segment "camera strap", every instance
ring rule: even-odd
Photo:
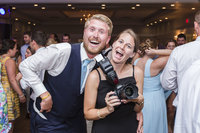
[[[113,67],[108,58],[109,57],[104,56],[109,52],[105,52],[104,50],[100,53],[102,54],[97,55],[95,58],[99,67],[101,68],[103,72],[106,76],[106,79],[112,84],[117,85],[119,81],[116,73],[113,68]]]

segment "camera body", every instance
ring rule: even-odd
[[[119,99],[136,99],[138,96],[138,87],[135,85],[131,83],[125,84],[120,84],[120,83],[116,85],[115,90],[116,91],[114,91],[116,95],[117,95]]]
[[[98,65],[102,70],[103,72],[106,76],[107,81],[111,84],[115,86],[115,90],[114,91],[116,95],[117,95],[119,99],[134,99],[138,97],[138,88],[135,84],[131,83],[122,84],[119,82],[118,77],[115,71],[114,70],[112,65],[109,60],[106,56],[107,53],[105,51],[101,51],[103,52],[96,57],[96,58]]]

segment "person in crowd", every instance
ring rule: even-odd
[[[48,40],[50,38],[54,40],[55,42],[60,43],[60,41],[57,34],[56,33],[52,33],[50,34]]]
[[[31,56],[35,53],[42,53],[45,48],[46,40],[46,34],[44,32],[40,31],[36,31],[32,33],[30,47],[27,48],[26,54],[26,58],[30,57]],[[37,133],[37,128],[35,128],[34,123],[36,123],[35,118],[34,120],[36,112],[41,118],[46,119],[46,117],[35,107],[36,95],[34,92],[32,92],[30,98],[30,104],[31,105],[27,104],[27,108],[28,106],[30,111],[31,129],[31,133]],[[22,79],[22,74],[20,73],[18,73],[16,78],[21,85],[24,90],[30,90],[30,88],[27,82]],[[38,72],[38,76],[43,82],[44,76],[45,71],[40,71],[42,72]],[[27,100],[28,102],[28,97]]]
[[[114,42],[112,46],[112,55],[110,61],[115,71],[118,76],[120,84],[126,84],[131,83],[138,87],[138,91],[139,95],[137,98],[128,100],[124,98],[120,100],[118,96],[114,95],[115,86],[109,83],[106,79],[106,77],[103,72],[100,68],[96,69],[89,74],[86,85],[85,89],[84,106],[84,114],[86,119],[90,120],[94,120],[92,129],[92,133],[120,133],[124,132],[129,133],[137,132],[138,122],[136,118],[136,112],[140,112],[143,107],[143,102],[144,100],[142,95],[143,81],[143,73],[141,69],[136,66],[134,67],[132,66],[131,61],[136,51],[136,43],[137,38],[135,33],[131,29],[127,29],[120,33],[116,40]],[[138,129],[139,133],[142,129]]]
[[[51,38],[48,38],[46,45],[47,46],[51,45],[52,44],[57,44],[58,42]]]
[[[165,91],[165,96],[167,100],[166,102],[167,106],[167,113],[168,129],[168,133],[173,133],[174,122],[175,114],[175,107],[173,106],[173,102],[176,96],[176,93],[173,91],[166,91],[165,89],[164,93]],[[168,49],[173,50],[177,45],[175,40],[171,39],[167,41],[166,45],[166,49]]]
[[[8,118],[8,110],[7,99],[6,94],[2,86],[1,81],[0,83],[0,133],[8,133],[11,128],[11,123],[9,123]],[[1,80],[1,61],[0,63],[0,82]],[[2,46],[1,42],[2,43],[0,39],[0,46],[1,44]]]
[[[27,58],[34,54],[35,52],[35,50],[31,49],[31,46],[29,46],[26,51],[25,56],[25,58]]]
[[[20,116],[19,99],[23,104],[26,100],[26,99],[15,78],[16,74],[16,64],[12,57],[14,57],[17,51],[17,46],[15,42],[11,40],[5,39],[7,40],[3,40],[2,45],[0,56],[0,61],[2,66],[1,73],[1,82],[7,97],[8,109],[8,118],[10,122],[12,122],[13,127],[14,125],[13,123],[15,119],[19,117]],[[12,127],[11,132],[13,131],[13,128]]]
[[[8,110],[7,99],[6,94],[1,84],[1,81],[0,83],[0,133],[8,133],[11,128],[11,123],[9,123],[8,118]],[[0,81],[1,79],[1,62],[0,64]]]
[[[199,93],[198,94],[199,90],[196,90],[196,85],[198,85],[197,79],[199,78],[195,75],[198,73],[196,67],[192,65],[196,61],[200,59],[199,50],[200,52],[200,11],[198,11],[195,15],[194,28],[196,32],[197,36],[196,40],[185,44],[175,48],[170,56],[166,66],[161,76],[161,82],[163,87],[167,90],[173,90],[177,91],[177,95],[173,103],[176,107],[176,113],[175,120],[174,133],[196,133],[200,132],[199,115],[199,101],[198,97]],[[192,76],[187,72],[192,72],[190,73],[196,72],[194,76]],[[193,68],[195,67],[194,71],[193,72]]]
[[[66,34],[63,34],[62,38],[62,42],[65,42],[70,43],[71,39],[70,34],[64,33]]]
[[[17,52],[15,58],[14,56],[15,59],[14,60],[16,61],[17,69],[18,69],[20,62],[21,64],[22,58],[20,50],[21,48],[16,37],[15,36],[12,40],[17,44]]]
[[[84,42],[80,44],[74,45],[63,43],[59,44],[51,45],[47,47],[41,52],[36,52],[35,54],[28,58],[20,64],[20,69],[23,76],[22,78],[29,84],[35,94],[35,97],[38,97],[36,101],[36,106],[43,114],[47,119],[43,119],[38,113],[35,113],[35,129],[40,133],[48,132],[49,133],[86,133],[86,125],[85,120],[83,114],[83,96],[84,86],[87,75],[91,70],[95,64],[95,60],[93,59],[106,45],[109,41],[111,36],[112,30],[112,22],[106,15],[97,14],[92,17],[86,21],[84,31],[83,38]],[[93,60],[88,64],[88,70],[84,79],[83,77],[81,85],[81,77],[82,73],[81,66],[85,59],[89,59]],[[44,81],[43,84],[37,74],[37,73],[42,71],[46,70]]]
[[[178,46],[182,45],[186,43],[186,38],[185,34],[180,33],[177,37],[177,46]]]
[[[25,32],[23,36],[24,41],[25,43],[21,48],[20,53],[21,51],[22,61],[25,59],[25,55],[27,47],[31,44],[30,43],[31,37],[30,39],[31,35],[31,32]]]
[[[173,39],[171,39],[167,41],[166,45],[166,49],[168,49],[173,50],[177,45],[176,41]]]
[[[134,65],[138,66],[140,68],[144,71],[144,83],[143,87],[144,103],[144,107],[142,111],[143,112],[144,124],[144,133],[168,133],[167,122],[167,118],[166,105],[164,91],[161,85],[160,80],[160,76],[161,72],[165,66],[166,63],[171,52],[171,50],[161,50],[157,49],[157,43],[151,39],[147,39],[139,45],[139,56],[135,56],[141,58],[134,58]],[[153,60],[154,56],[155,56],[158,55],[158,57],[157,58]]]

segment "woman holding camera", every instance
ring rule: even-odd
[[[114,91],[116,90],[115,86],[111,84],[106,80],[106,76],[100,68],[98,68],[90,73],[87,80],[85,88],[84,109],[85,118],[89,120],[94,120],[92,129],[92,133],[120,133],[124,132],[128,133],[141,132],[142,130],[142,126],[138,126],[138,122],[136,118],[138,113],[140,112],[143,107],[143,102],[144,100],[142,94],[143,83],[143,79],[144,79],[142,70],[136,66],[132,66],[130,61],[134,56],[136,49],[135,44],[136,46],[137,39],[136,34],[130,29],[128,29],[119,34],[119,35],[112,45],[112,52],[110,61],[119,79],[119,84],[124,84],[126,85],[130,83],[135,84],[138,88],[138,92],[139,96],[134,99],[120,99],[116,96]]]

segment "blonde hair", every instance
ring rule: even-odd
[[[156,49],[158,46],[157,42],[154,40],[153,42],[153,40],[149,38],[147,39],[139,45],[138,49],[141,51],[142,56],[146,55],[145,54],[145,50],[151,48]]]
[[[195,20],[199,25],[200,27],[200,11],[197,11],[195,15]]]
[[[47,41],[46,46],[48,46],[52,44],[56,44],[59,43],[52,38],[49,38]]]
[[[109,28],[108,31],[108,33],[109,37],[112,33],[113,27],[112,21],[106,16],[102,14],[96,14],[92,16],[93,17],[88,18],[86,22],[85,21],[85,25],[84,28],[88,28],[86,27],[88,26],[90,21],[95,19],[98,20],[99,20],[106,23],[107,24]]]

